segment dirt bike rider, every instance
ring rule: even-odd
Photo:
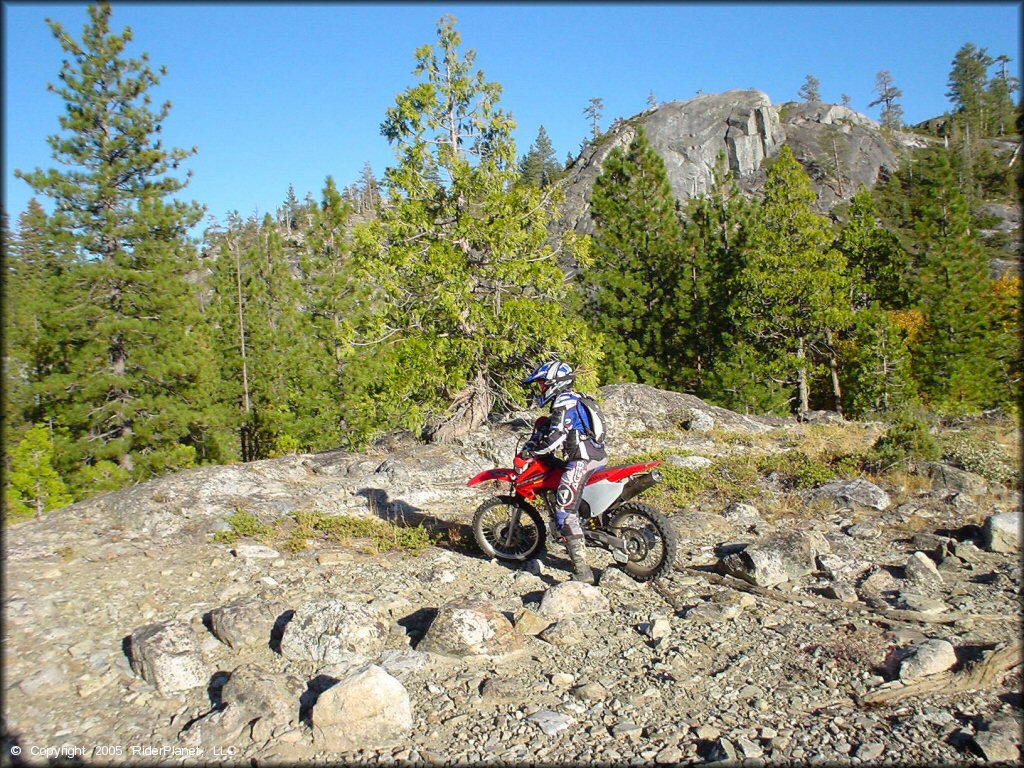
[[[594,584],[594,575],[587,562],[584,535],[578,512],[581,500],[581,492],[590,476],[606,465],[607,457],[603,443],[596,442],[589,431],[589,415],[586,408],[580,404],[580,395],[573,390],[576,374],[570,365],[557,360],[543,363],[523,381],[528,387],[535,385],[537,389],[535,400],[537,406],[551,405],[550,416],[538,418],[534,425],[534,431],[519,456],[552,456],[561,448],[566,456],[565,466],[556,496],[555,514],[556,522],[564,538],[574,570],[573,580]]]

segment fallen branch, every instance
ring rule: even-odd
[[[878,705],[905,698],[938,691],[944,694],[981,690],[997,685],[1005,673],[1022,663],[1021,653],[1022,647],[1020,639],[1005,643],[1001,643],[991,650],[984,653],[981,659],[957,671],[948,671],[913,682],[894,681],[868,694],[860,699],[860,703],[866,705]]]

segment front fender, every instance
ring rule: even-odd
[[[513,469],[503,468],[494,468],[482,472],[477,475],[468,481],[467,485],[472,486],[489,481],[500,481],[511,482],[515,475]]]

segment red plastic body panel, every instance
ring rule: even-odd
[[[514,469],[497,468],[481,472],[467,483],[471,486],[492,480],[512,482],[516,493],[528,500],[533,500],[540,492],[557,490],[562,471],[559,467],[546,464],[541,457],[521,462],[524,470],[517,476]],[[648,471],[662,463],[660,460],[645,463],[607,468],[594,473],[588,481],[588,485],[598,481],[619,482],[632,475]]]

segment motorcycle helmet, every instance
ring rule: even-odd
[[[571,387],[575,379],[575,373],[572,367],[563,362],[556,360],[544,363],[526,378],[523,383],[527,385],[536,385],[537,391],[535,402],[537,406],[543,406],[549,404],[561,392]]]

